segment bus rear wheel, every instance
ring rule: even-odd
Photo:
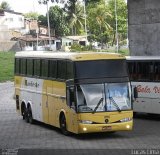
[[[65,135],[69,135],[69,132],[67,130],[66,119],[64,114],[62,114],[60,118],[60,126],[61,132]]]
[[[34,122],[32,114],[32,110],[30,106],[28,109],[28,122],[31,124],[35,123]]]

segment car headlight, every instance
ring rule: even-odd
[[[127,122],[132,120],[132,118],[124,118],[119,121],[123,122]]]
[[[93,122],[89,120],[80,120],[79,122],[83,124],[92,124]]]

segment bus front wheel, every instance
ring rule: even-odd
[[[61,131],[64,135],[68,135],[69,133],[67,130],[67,128],[66,119],[64,114],[63,113],[60,117],[60,127]]]

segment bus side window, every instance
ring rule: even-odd
[[[57,61],[55,60],[49,60],[49,69],[48,74],[50,75],[47,75],[51,78],[56,79],[57,77]]]
[[[58,68],[57,72],[58,70],[57,74],[57,78],[60,80],[65,80],[66,78],[66,61],[64,60],[58,60],[57,65]]]
[[[41,66],[41,60],[39,59],[35,59],[34,62],[34,76],[39,77],[41,74],[40,70]]]
[[[15,61],[15,74],[20,74],[20,59],[16,58]]]
[[[33,74],[33,68],[34,70],[33,63],[33,59],[27,59],[27,76],[32,76]]]
[[[42,60],[41,73],[42,77],[47,78],[48,76],[48,60]]]

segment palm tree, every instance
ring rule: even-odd
[[[67,20],[69,24],[69,26],[71,30],[71,34],[74,35],[81,34],[81,31],[84,31],[84,23],[85,19],[84,15],[84,11],[83,7],[78,0],[68,0],[66,4],[65,3],[64,11],[66,12],[67,16]]]
[[[84,21],[85,23],[84,11],[83,7],[79,4],[81,3],[76,3],[75,7],[75,11],[70,14],[69,25],[72,30],[72,35],[76,35],[81,33],[81,31],[84,31]]]
[[[106,36],[105,38],[109,37],[105,35],[109,34],[107,33],[112,30],[110,23],[110,20],[112,16],[110,12],[110,10],[108,10],[106,6],[104,1],[101,1],[99,4],[98,2],[96,7],[93,7],[93,4],[89,9],[88,14],[88,18],[89,24],[88,24],[91,31],[91,34],[95,34],[97,39],[102,43],[103,42],[102,40],[102,36]]]
[[[9,4],[5,1],[2,1],[0,5],[0,9],[9,10],[11,9]]]

